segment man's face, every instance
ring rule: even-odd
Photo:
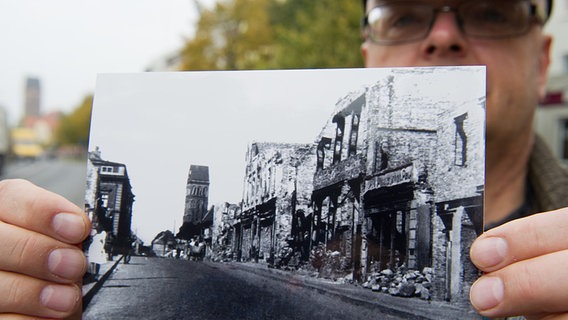
[[[512,141],[518,137],[525,137],[532,132],[532,121],[535,107],[545,92],[546,75],[549,62],[550,37],[543,35],[540,24],[533,23],[529,31],[521,35],[496,39],[477,38],[464,35],[457,24],[455,12],[438,12],[428,35],[422,40],[388,45],[375,43],[368,39],[361,45],[366,67],[438,66],[461,65],[487,65],[487,135],[488,143],[492,141],[499,143]],[[443,1],[427,0],[423,2],[441,6],[445,4],[454,5],[462,1]],[[367,13],[378,4],[378,0],[369,0],[367,4]]]

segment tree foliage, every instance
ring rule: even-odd
[[[269,25],[268,5],[271,0],[220,0],[212,10],[203,10],[197,25],[195,36],[187,42],[181,53],[182,70],[226,70],[249,69],[264,69],[268,67],[272,57],[272,30]]]
[[[59,127],[55,134],[56,143],[60,146],[66,146],[70,145],[87,147],[89,134],[91,110],[92,110],[93,95],[88,95],[73,112],[67,115],[63,118]]]
[[[216,70],[304,68],[362,67],[362,61],[359,50],[360,40],[359,33],[360,25],[361,5],[359,1],[348,0],[221,0],[212,9],[203,11],[197,25],[197,30],[194,37],[189,39],[181,52],[181,70]]]
[[[360,27],[361,5],[359,1],[349,0],[320,0],[316,1],[304,0],[290,0],[274,4],[270,13],[273,18],[277,42],[275,61],[277,68],[320,68],[343,67],[359,67],[363,65],[359,48],[361,41],[359,34]]]

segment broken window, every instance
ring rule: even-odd
[[[375,161],[374,165],[375,171],[380,171],[384,170],[388,168],[388,159],[389,157],[386,148],[387,148],[386,143],[385,141],[381,142],[376,141],[378,142],[375,142]]]
[[[323,169],[324,165],[325,155],[325,149],[329,149],[331,145],[331,139],[323,136],[318,144],[316,155],[317,155],[317,170],[319,170]]]
[[[454,120],[456,126],[455,141],[455,159],[454,164],[458,166],[465,166],[467,158],[467,137],[464,128],[464,122],[467,117],[467,113],[464,114],[454,118]]]
[[[352,156],[356,155],[357,149],[358,130],[359,128],[360,115],[356,113],[354,113],[352,117],[351,126],[351,132],[349,138],[348,156]]]
[[[345,119],[342,115],[338,114],[333,118],[333,122],[337,124],[336,130],[336,134],[334,148],[333,162],[334,164],[341,161],[341,157],[343,140],[345,125]]]

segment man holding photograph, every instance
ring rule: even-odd
[[[496,226],[476,240],[471,250],[471,259],[486,274],[471,288],[471,302],[482,315],[490,317],[524,315],[537,319],[567,319],[568,313],[568,239],[565,235],[568,228],[568,173],[561,168],[533,132],[532,124],[536,106],[545,93],[551,38],[543,34],[542,28],[550,13],[553,0],[456,0],[390,1],[366,0],[365,5],[363,56],[367,67],[487,65],[487,95],[486,226]],[[79,313],[81,294],[78,283],[86,269],[86,260],[77,245],[89,234],[90,224],[83,211],[61,197],[22,181],[2,181],[0,185],[0,294],[0,319],[11,315],[22,320],[27,315],[57,318]]]
[[[470,298],[473,305],[483,316],[498,317],[523,314],[536,318],[568,318],[568,281],[563,280],[568,276],[568,239],[565,235],[568,225],[568,173],[560,167],[534,132],[532,126],[535,109],[545,93],[551,37],[543,34],[543,26],[550,14],[553,0],[477,0],[455,1],[390,1],[366,0],[365,5],[363,56],[367,67],[470,65],[487,65],[487,91],[485,225],[489,228],[514,219],[533,215],[492,229],[476,240],[471,249],[471,259],[485,274],[471,287]],[[551,211],[545,214],[531,215],[543,211]]]

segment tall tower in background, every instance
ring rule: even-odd
[[[209,170],[208,166],[194,165],[190,165],[186,189],[185,207],[182,226],[181,226],[177,235],[178,238],[188,240],[196,236],[202,236],[204,231],[213,222],[206,219],[208,210],[209,178]]]
[[[25,92],[25,105],[24,116],[25,118],[30,117],[38,117],[40,114],[40,99],[41,91],[40,80],[37,78],[29,77],[26,79]]]
[[[209,176],[208,166],[192,165],[190,167],[187,183],[186,192],[185,208],[183,221],[192,225],[200,225],[207,211],[208,207]]]

